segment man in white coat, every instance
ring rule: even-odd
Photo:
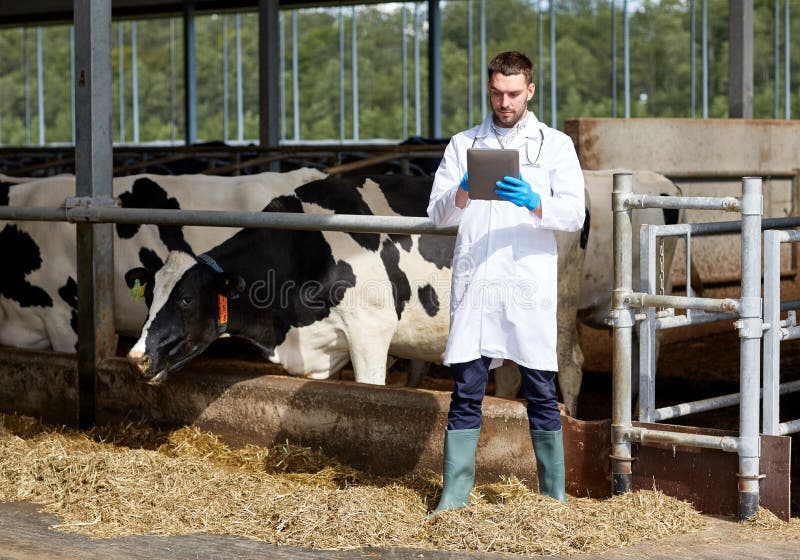
[[[558,366],[556,348],[557,256],[555,230],[578,231],[584,220],[584,179],[570,137],[543,124],[526,108],[536,89],[532,81],[533,64],[524,54],[513,51],[499,54],[488,65],[488,90],[493,111],[480,125],[452,136],[435,177],[427,214],[437,226],[459,225],[453,261],[449,334],[444,360],[452,372],[454,383],[444,447],[444,488],[436,511],[467,505],[475,476],[475,457],[481,422],[481,407],[489,370],[500,365],[505,358],[516,363],[520,369],[541,493],[562,501],[566,501],[563,443],[555,383]],[[468,193],[471,186],[466,170],[467,149],[471,147],[518,150],[521,169],[517,177],[506,177],[494,186],[500,200],[471,200]]]

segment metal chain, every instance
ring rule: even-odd
[[[659,259],[658,268],[659,266],[658,275],[658,295],[665,295],[665,265],[664,244],[665,242],[663,237],[659,237],[658,257]],[[665,308],[661,307],[658,311],[664,311]]]

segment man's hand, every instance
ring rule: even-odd
[[[468,172],[465,172],[465,173],[461,180],[459,185],[461,189],[467,192],[469,191],[468,176]]]
[[[502,181],[497,182],[495,191],[501,199],[511,202],[519,206],[526,208],[531,211],[535,211],[540,207],[541,201],[539,194],[533,191],[529,183],[523,179],[505,176]]]
[[[460,209],[464,209],[467,205],[469,201],[468,188],[469,190],[468,177],[468,173],[466,171],[459,184],[459,188],[456,193],[455,202],[456,207]]]

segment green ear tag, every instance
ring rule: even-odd
[[[144,296],[146,283],[144,285],[140,284],[140,280],[136,278],[134,285],[130,290],[130,294],[132,299],[136,301],[144,300]]]

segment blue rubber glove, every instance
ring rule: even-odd
[[[469,191],[468,178],[468,172],[465,172],[465,173],[460,182],[460,188],[467,192]]]
[[[511,202],[519,206],[526,208],[531,211],[535,211],[539,207],[541,202],[540,195],[533,190],[528,182],[520,178],[505,176],[502,181],[497,182],[495,191],[501,199]]]

